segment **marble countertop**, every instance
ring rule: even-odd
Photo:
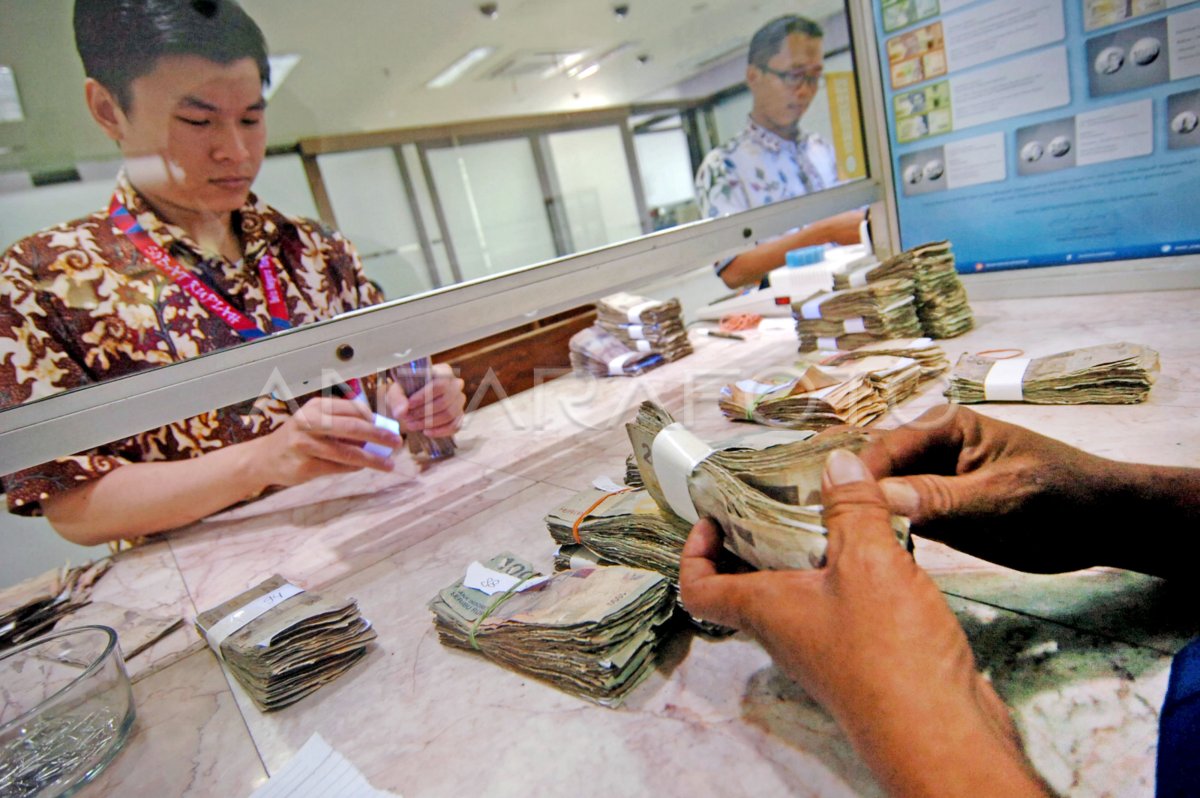
[[[541,519],[555,504],[603,475],[620,480],[629,446],[623,426],[643,399],[656,399],[703,438],[725,439],[744,429],[721,417],[714,400],[721,384],[794,361],[794,332],[758,331],[743,343],[692,333],[697,353],[636,379],[591,380],[567,375],[472,413],[458,436],[459,456],[420,471],[407,462],[392,475],[354,474],[275,494],[123,554],[104,582],[104,601],[133,609],[182,612],[189,622],[136,661],[134,690],[139,719],[126,749],[82,795],[247,796],[317,731],[379,787],[409,796],[508,795],[875,796],[882,792],[829,716],[778,671],[758,645],[739,636],[717,640],[683,631],[672,639],[656,672],[617,710],[601,708],[437,642],[426,602],[472,562],[508,548],[551,570],[553,545]],[[1048,577],[1015,573],[918,539],[916,560],[932,573],[965,628],[981,666],[1013,709],[1032,760],[1055,789],[1078,796],[1152,795],[1158,716],[1173,652],[1200,631],[1200,623],[1159,579],[1106,568]],[[1031,357],[1102,342],[1128,340],[1158,349],[1164,370],[1147,403],[1130,406],[979,405],[975,408],[1107,457],[1193,467],[1200,456],[1200,335],[1200,290],[979,302],[976,330],[942,344],[952,361],[962,352],[1015,346]],[[355,597],[380,636],[365,660],[332,684],[281,712],[262,714],[224,673],[190,627],[191,618],[276,572],[301,585]],[[879,422],[895,426],[942,402],[944,381],[935,381]]]

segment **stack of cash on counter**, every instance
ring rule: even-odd
[[[471,563],[464,577],[440,592],[429,605],[442,644],[476,651],[510,669],[548,682],[562,690],[613,707],[654,669],[660,626],[674,613],[669,581],[658,573],[619,566],[577,568],[542,578],[531,565],[517,556],[505,552],[484,563]]]
[[[277,575],[225,603],[199,615],[195,620],[196,627],[261,710],[274,710],[290,705],[338,677],[365,655],[367,644],[376,637],[369,621],[362,618],[354,599],[339,599],[298,588]]]
[[[597,324],[620,340],[630,349],[641,352],[656,352],[668,361],[673,361],[690,354],[693,350],[688,339],[682,315],[682,307],[677,299],[658,301],[627,293],[619,293],[601,299],[596,306],[598,316]]]
[[[974,321],[965,290],[958,275],[951,246],[948,240],[921,245],[881,262],[849,264],[845,270],[834,273],[834,290],[848,290],[897,279],[912,280],[916,312],[925,335],[940,339],[954,337],[972,329]]]
[[[718,401],[722,413],[732,420],[796,429],[817,430],[836,425],[865,426],[914,393],[921,382],[943,372],[948,363],[942,350],[926,338],[877,343],[878,349],[866,348],[850,353],[821,353],[820,365],[802,362],[796,367],[764,380],[746,379],[722,387]]]
[[[973,403],[991,401],[1015,401],[1039,404],[1127,404],[1145,401],[1159,370],[1158,353],[1144,346],[1128,343],[1116,343],[1085,348],[1034,359],[1022,358],[995,359],[969,354],[962,355],[954,368],[945,394],[952,403]]]
[[[639,351],[629,346],[596,323],[574,334],[569,341],[569,358],[574,371],[599,377],[616,376],[637,376],[663,364],[665,360],[661,354],[651,351]]]
[[[801,352],[820,350],[849,350],[878,340],[916,337],[922,334],[921,324],[917,316],[914,295],[914,283],[908,279],[889,279],[859,287],[830,292],[822,291],[792,305]]]

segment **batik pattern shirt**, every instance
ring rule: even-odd
[[[801,134],[795,141],[782,138],[751,120],[739,135],[708,153],[696,174],[695,189],[702,217],[709,218],[753,208],[835,186],[838,182],[835,151],[816,134]]]
[[[0,262],[0,406],[7,407],[86,385],[174,363],[241,343],[239,335],[178,285],[154,268],[103,211],[39,232],[13,245]],[[264,252],[272,253],[294,327],[375,303],[379,299],[351,245],[337,233],[308,220],[288,216],[251,197],[233,217],[240,230],[244,256],[237,264],[203,251],[183,231],[159,218],[122,174],[116,193],[153,240],[265,331],[273,330],[256,262]],[[186,459],[267,434],[282,425],[290,415],[288,402],[268,396],[218,409],[1,478],[10,511],[28,515],[40,514],[40,501],[98,478],[127,463]]]

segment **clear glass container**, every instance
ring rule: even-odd
[[[129,735],[135,716],[132,692],[114,630],[101,626],[85,626],[51,633],[0,654],[0,795],[11,798],[70,796],[100,773],[121,749]]]
[[[411,432],[406,435],[409,451],[416,459],[437,460],[452,456],[456,450],[455,440],[451,437],[432,438],[420,432]],[[427,384],[430,378],[431,366],[429,358],[425,357],[391,368],[390,373],[407,396],[412,396]]]

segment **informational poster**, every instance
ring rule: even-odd
[[[981,271],[1200,252],[1200,201],[1192,201],[1200,172],[1200,0],[873,0],[903,247],[946,238],[953,241],[960,271]]]

